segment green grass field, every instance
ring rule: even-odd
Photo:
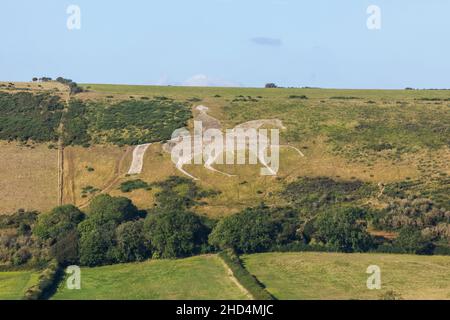
[[[242,256],[247,269],[263,283],[269,292],[279,299],[378,299],[389,290],[393,290],[403,299],[450,299],[450,257],[377,254],[308,253],[307,253],[267,253]],[[378,265],[381,270],[381,290],[367,290],[366,281],[369,276],[366,272],[368,265]]]
[[[39,274],[37,272],[29,271],[12,271],[10,272],[0,272],[0,300],[18,300],[22,298],[26,290],[33,285],[37,283]]]
[[[122,264],[111,266],[81,269],[81,290],[70,290],[66,288],[65,280],[63,281],[53,299],[131,299],[145,300],[162,299],[194,299],[198,300],[207,299],[245,299],[246,295],[232,280],[220,259],[213,255],[209,255],[177,260],[152,260],[141,263]]]

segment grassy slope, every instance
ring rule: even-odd
[[[450,299],[450,257],[376,254],[297,253],[267,253],[263,254],[247,255],[243,257],[246,268],[266,286],[268,291],[280,299],[377,299],[388,290],[393,290],[405,299]],[[367,290],[366,281],[369,275],[365,273],[368,265],[378,265],[381,269],[382,290]]]
[[[27,288],[28,288],[37,283],[39,274],[32,271],[14,271],[10,272],[0,272],[0,300],[17,300],[22,298]]]
[[[209,255],[177,260],[152,260],[141,263],[122,264],[95,268],[82,268],[81,275],[81,290],[68,290],[63,281],[53,299],[199,299],[245,299],[245,295],[229,277],[224,266],[217,256]]]
[[[450,114],[448,110],[450,92],[437,90],[430,91],[380,90],[291,89],[223,88],[162,87],[151,86],[103,85],[89,84],[90,93],[83,93],[80,97],[88,99],[105,99],[109,96],[119,99],[166,96],[180,101],[200,98],[191,105],[206,104],[210,109],[211,115],[221,120],[224,128],[230,128],[245,121],[264,118],[280,118],[289,129],[281,133],[281,140],[302,149],[306,158],[301,158],[291,150],[281,150],[279,177],[260,177],[259,166],[232,166],[216,165],[218,169],[237,175],[231,178],[208,171],[200,166],[186,166],[187,171],[200,178],[200,185],[222,191],[221,195],[208,201],[208,205],[198,210],[211,216],[224,216],[264,200],[267,204],[281,204],[283,200],[276,195],[283,185],[299,176],[322,176],[347,180],[358,179],[376,184],[403,181],[410,179],[429,184],[427,188],[436,189],[440,188],[431,178],[450,174],[448,163],[450,159],[446,130],[450,125]],[[160,146],[156,145],[146,154],[143,174],[138,177],[148,182],[162,179],[171,174],[181,174],[174,169],[169,155],[161,151]],[[140,190],[126,194],[144,208],[153,206],[151,192]],[[379,150],[385,143],[393,144],[391,149]],[[293,99],[289,97],[306,95],[309,99]],[[335,97],[352,97],[357,99],[332,99]],[[426,101],[422,98],[442,99],[438,101]],[[257,101],[248,100],[248,96]],[[245,102],[242,97],[247,97]]]
[[[279,177],[260,177],[259,166],[217,166],[217,168],[240,176],[231,178],[205,170],[202,166],[187,166],[188,171],[200,178],[200,186],[222,191],[221,195],[208,201],[208,205],[197,209],[202,213],[218,217],[230,214],[265,200],[269,204],[282,204],[283,200],[277,194],[284,184],[300,176],[325,176],[337,179],[358,179],[376,184],[404,181],[408,179],[428,184],[427,189],[432,191],[447,188],[430,178],[450,173],[450,149],[444,146],[450,124],[449,102],[450,92],[439,90],[428,91],[380,90],[288,89],[171,87],[85,84],[85,88],[89,87],[89,92],[76,95],[80,99],[102,100],[111,102],[134,98],[163,96],[184,102],[191,100],[191,105],[204,104],[210,108],[211,115],[221,120],[224,128],[230,128],[239,123],[260,118],[280,118],[288,128],[281,136],[281,140],[302,149],[306,158],[301,158],[291,150],[281,150]],[[50,189],[50,184],[56,184],[56,163],[44,156],[45,165],[27,167],[25,162],[20,166],[39,175],[38,183],[33,175],[16,177],[17,159],[12,150],[0,145],[6,166],[0,167],[0,176],[8,188],[2,189],[25,195],[19,198],[4,194],[3,198],[8,200],[0,205],[0,212],[9,212],[21,207],[46,210],[56,202],[56,191]],[[94,147],[88,149],[68,148],[66,156],[64,197],[66,202],[85,203],[81,196],[81,189],[89,185],[100,189],[105,186],[115,177],[116,165],[121,159],[123,150],[117,147]],[[163,152],[159,144],[154,144],[146,155],[143,173],[138,177],[148,182],[162,180],[171,174],[181,174],[174,167],[169,155]],[[128,196],[142,208],[153,207],[153,195],[151,191],[138,190],[124,195]],[[122,194],[117,189],[121,182],[128,180],[124,175],[132,157],[126,157],[121,168],[119,178],[109,192],[117,195]],[[43,90],[53,89],[54,83],[44,84],[42,89],[35,84],[24,83],[15,85]],[[373,151],[385,142],[393,143],[393,149]],[[29,180],[29,186],[38,186],[41,192],[24,193]],[[297,96],[306,95],[308,99],[290,99],[292,95]],[[86,165],[96,168],[95,172],[87,172]],[[353,97],[358,99],[330,99],[334,97]],[[442,99],[439,101],[426,101],[422,98]],[[242,99],[249,96],[256,101]],[[19,155],[27,153],[24,149]]]
[[[58,188],[57,171],[57,151],[53,149],[49,149],[45,144],[34,146],[33,148],[20,146],[14,142],[9,143],[5,142],[0,142],[0,200],[0,214],[12,213],[20,208],[31,210],[49,210],[57,205],[57,192]]]

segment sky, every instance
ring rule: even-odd
[[[0,0],[0,27],[2,31],[0,47],[0,81],[28,81],[34,76],[66,77],[81,83],[100,83],[260,87],[269,82],[282,86],[340,88],[450,88],[450,1],[445,0],[203,0],[38,0]],[[366,12],[372,4],[379,8],[379,29],[368,28],[367,21],[373,21],[373,12]],[[67,13],[69,5],[77,5],[80,10],[79,20],[73,20],[73,12]],[[67,19],[80,22],[80,29],[68,29]]]

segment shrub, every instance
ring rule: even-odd
[[[78,225],[78,231],[80,234],[79,248],[80,252],[80,264],[88,266],[94,266],[114,263],[118,261],[118,255],[115,246],[115,231],[116,225],[114,221],[108,221],[100,223],[94,219],[89,218]]]
[[[19,266],[25,264],[31,257],[32,256],[30,252],[27,248],[21,248],[13,254],[12,260],[12,264],[15,266]]]
[[[362,219],[364,215],[364,211],[354,208],[347,208],[343,209],[338,209],[333,212],[320,214],[317,218],[315,224],[316,231],[315,236],[316,239],[330,247],[339,251],[346,252],[363,252],[369,250],[373,245],[373,241],[366,229],[366,223]]]
[[[225,218],[219,221],[211,233],[209,239],[210,244],[222,249],[230,248],[243,253],[247,253],[267,251],[268,249],[277,244],[283,244],[295,240],[296,236],[296,230],[298,227],[298,221],[292,217],[290,212],[272,210],[262,205],[259,207],[246,209],[242,212]]]
[[[142,219],[137,221],[132,221],[126,222],[118,226],[116,230],[116,238],[118,250],[119,258],[121,262],[140,261],[144,260],[150,256],[150,252],[148,244],[144,236],[143,227],[143,223]]]
[[[291,95],[287,98],[292,99],[307,99],[309,98],[305,95]]]
[[[137,180],[131,180],[121,183],[120,188],[121,191],[125,193],[131,192],[131,191],[139,189],[146,189],[150,188],[149,184],[144,181],[140,179],[135,179]]]
[[[188,256],[200,252],[203,246],[206,244],[208,235],[210,230],[197,215],[189,212],[178,210],[173,211],[167,210],[159,213],[149,214],[145,220],[144,228],[146,236],[150,243],[150,247],[154,257],[167,258],[172,258]]]
[[[58,128],[64,107],[61,99],[57,96],[53,96],[48,93],[33,94],[26,92],[20,92],[14,94],[0,93],[0,139],[5,140],[16,140],[25,141],[32,140],[36,142],[47,142],[56,141],[58,137]]]
[[[422,236],[421,231],[412,227],[408,226],[402,228],[399,233],[398,237],[394,240],[394,246],[398,248],[405,253],[428,254],[432,254],[434,247],[432,243]]]
[[[56,261],[51,261],[47,267],[40,275],[38,284],[31,287],[27,289],[23,298],[25,300],[34,300],[45,299],[51,296],[54,291],[57,287],[58,283],[62,276],[63,272],[62,270]]]
[[[139,212],[135,205],[131,201],[131,200],[124,197],[113,197],[107,194],[103,194],[95,197],[91,202],[89,206],[90,219],[95,219],[101,222],[104,221],[112,221],[117,224],[126,221],[138,218],[139,216]]]
[[[234,276],[245,289],[251,294],[254,299],[259,300],[276,300],[270,293],[266,291],[262,284],[252,275],[247,271],[243,265],[237,254],[232,250],[228,249],[219,253],[219,256],[224,262],[232,271]]]
[[[85,215],[79,209],[72,205],[64,205],[66,206],[55,207],[50,213],[44,214],[39,215],[37,223],[33,230],[34,234],[40,238],[44,240],[51,240],[52,242],[69,232],[76,229],[77,225],[84,219]]]
[[[58,263],[65,266],[66,265],[77,264],[79,261],[79,235],[77,230],[71,230],[64,234],[61,234],[57,239],[55,243],[51,246],[50,251],[51,256],[56,259]]]
[[[183,210],[188,209],[194,206],[204,204],[199,201],[203,198],[215,196],[219,192],[211,190],[203,190],[195,184],[195,182],[187,178],[176,176],[172,176],[161,182],[152,184],[162,190],[156,193],[155,197],[159,207],[165,210]]]

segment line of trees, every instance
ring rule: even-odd
[[[144,260],[150,258],[175,258],[230,249],[240,254],[273,251],[288,251],[381,252],[427,254],[450,254],[447,244],[447,251],[437,246],[433,240],[412,224],[407,224],[397,229],[398,235],[393,241],[371,235],[367,226],[375,223],[374,213],[352,205],[328,206],[313,217],[305,217],[295,206],[279,207],[269,207],[263,204],[243,210],[239,213],[217,220],[195,214],[192,209],[196,206],[205,204],[204,199],[215,195],[214,191],[201,190],[192,180],[178,177],[171,177],[166,180],[150,186],[160,189],[156,196],[157,205],[153,209],[141,211],[127,198],[101,195],[94,198],[85,213],[71,205],[58,207],[47,213],[41,214],[21,212],[0,220],[0,249],[4,244],[8,249],[0,252],[0,260],[15,265],[54,259],[63,264],[77,264],[92,266]],[[331,181],[320,181],[334,187],[336,194],[348,190],[359,190],[365,186],[354,184],[334,185]],[[2,236],[2,228],[8,231],[8,236]],[[307,181],[303,188],[307,188],[312,182]]]

